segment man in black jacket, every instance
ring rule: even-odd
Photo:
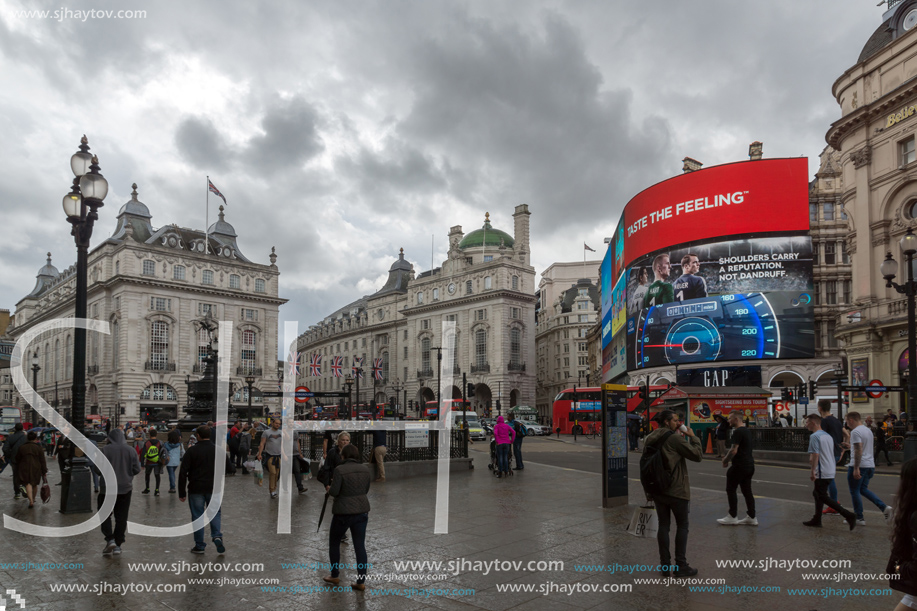
[[[135,449],[127,444],[122,430],[116,427],[108,434],[108,444],[102,448],[102,453],[112,466],[116,477],[117,484],[115,504],[111,514],[106,517],[102,523],[101,529],[107,544],[102,553],[106,556],[121,554],[121,546],[124,542],[131,500],[133,477],[141,472],[141,465]],[[101,477],[100,484],[101,491],[97,499],[100,509],[107,494],[105,479]],[[99,467],[90,462],[90,468],[96,473],[100,473]],[[112,529],[112,517],[114,517],[114,529]]]
[[[22,498],[21,485],[17,465],[16,457],[19,447],[26,442],[26,436],[23,430],[23,425],[20,423],[16,423],[14,429],[14,433],[8,436],[4,442],[2,450],[5,458],[12,468],[12,473],[14,493],[14,499],[18,499]]]
[[[184,502],[187,497],[193,521],[204,514],[206,508],[211,502],[215,472],[215,465],[217,449],[211,439],[211,428],[205,425],[196,430],[199,442],[185,452],[180,468],[178,488],[179,500]],[[225,554],[221,530],[221,507],[210,521],[211,537],[219,555]],[[203,554],[206,546],[204,539],[204,527],[194,531],[195,546],[190,551],[196,554]],[[235,473],[235,468],[227,454],[225,460],[225,469],[227,473]]]

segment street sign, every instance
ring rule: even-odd
[[[881,381],[877,379],[873,379],[875,380],[870,381],[867,386],[873,388],[882,387],[884,390],[884,387]],[[881,397],[884,391],[879,391],[875,392],[867,391],[867,395],[872,398],[876,399]]]
[[[866,392],[870,394],[877,393],[874,398],[878,398],[882,393],[893,392],[905,392],[906,388],[903,386],[892,386],[870,385],[842,385],[841,390],[845,392]]]
[[[307,402],[311,395],[308,387],[304,386],[300,386],[296,388],[294,395],[295,401],[298,403],[303,403]]]
[[[780,401],[779,401],[774,404],[774,408],[775,412],[781,412],[785,411],[789,412],[790,410],[788,405]]]
[[[799,404],[804,405],[810,404],[809,403],[810,401],[808,397],[804,396],[799,398]]]

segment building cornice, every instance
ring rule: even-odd
[[[436,311],[455,307],[468,304],[474,304],[483,301],[490,300],[496,297],[506,298],[517,302],[521,304],[530,303],[534,304],[536,300],[535,296],[521,292],[509,290],[500,290],[499,289],[476,294],[469,296],[464,296],[447,300],[440,300],[427,304],[417,305],[399,310],[399,313],[405,316],[423,315]]]

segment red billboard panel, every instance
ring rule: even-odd
[[[624,256],[628,266],[636,259],[664,246],[734,236],[746,236],[777,232],[809,231],[807,158],[761,160],[722,165],[684,174],[654,185],[635,196],[627,205],[624,212],[625,249]]]

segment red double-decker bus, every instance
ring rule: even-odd
[[[460,411],[472,411],[470,402],[466,400],[464,403],[461,399],[451,399],[443,401],[443,410],[446,412],[453,410]],[[437,401],[427,401],[423,409],[422,419],[438,419],[439,417],[438,405]]]
[[[579,387],[575,389],[571,387],[560,392],[553,401],[552,414],[553,431],[560,427],[562,434],[573,434],[575,427],[577,434],[582,434],[592,429],[594,423],[600,423],[602,418],[601,413],[601,387]],[[627,392],[627,412],[636,412],[642,414],[645,409],[645,403],[639,396],[640,387],[634,386],[629,386]],[[665,385],[649,386],[650,404],[670,388]]]

